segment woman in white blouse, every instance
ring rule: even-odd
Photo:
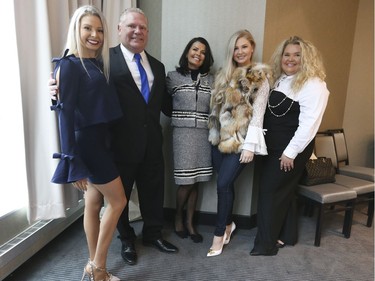
[[[295,36],[281,42],[275,51],[271,59],[271,65],[273,72],[274,86],[271,90],[264,119],[265,137],[268,153],[263,159],[259,193],[257,220],[258,231],[254,243],[254,247],[249,254],[253,256],[264,255],[276,255],[279,249],[285,245],[294,245],[297,241],[297,234],[296,205],[295,194],[306,163],[313,151],[314,139],[320,125],[328,100],[329,92],[324,81],[326,75],[321,57],[317,49],[309,42]]]

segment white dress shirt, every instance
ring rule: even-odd
[[[120,47],[126,62],[135,82],[140,91],[141,91],[141,78],[136,61],[135,62],[134,54],[127,49],[121,44]],[[151,68],[146,55],[144,51],[140,52],[141,58],[141,63],[145,70],[146,71],[149,84],[149,88],[151,92],[151,89],[153,84],[154,78]]]
[[[280,80],[280,84],[277,81],[275,90],[280,91],[295,101],[299,102],[300,107],[299,124],[297,129],[293,137],[286,148],[283,153],[288,157],[294,159],[297,155],[303,151],[315,136],[320,126],[326,106],[328,102],[329,92],[326,86],[326,83],[318,78],[310,78],[297,93],[293,93],[291,86],[294,76],[289,76],[283,75]]]

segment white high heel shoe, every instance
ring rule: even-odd
[[[215,250],[214,251],[211,247],[209,250],[207,254],[207,257],[211,257],[220,255],[222,252],[225,242],[227,238],[227,236],[225,232],[224,233],[222,244],[220,248],[221,249]]]
[[[224,245],[225,243],[225,245],[229,244],[229,243],[231,239],[231,237],[233,233],[236,228],[236,226],[234,222],[232,222],[231,225],[231,230],[229,235],[225,241]]]

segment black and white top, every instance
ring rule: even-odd
[[[211,158],[211,145],[208,141],[208,117],[210,108],[211,90],[214,78],[211,74],[190,73],[186,75],[182,75],[176,71],[172,71],[167,73],[167,85],[169,94],[172,96],[173,106],[171,125],[173,129],[173,145],[174,173],[175,183],[179,185],[190,184],[197,182],[209,181],[213,173]]]
[[[288,157],[294,159],[298,154],[302,152],[315,136],[321,123],[326,106],[328,102],[329,92],[326,86],[326,83],[318,78],[310,78],[297,93],[294,93],[291,86],[294,76],[282,75],[275,84],[276,86],[271,92],[270,100],[268,104],[268,110],[275,118],[282,118],[293,107],[293,103],[298,103],[300,112],[298,118],[297,129],[283,152]],[[284,97],[277,101],[272,101],[273,96],[273,92],[283,93]],[[283,108],[278,111],[278,107]]]

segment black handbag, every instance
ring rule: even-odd
[[[319,157],[315,159],[309,159],[305,166],[305,169],[302,176],[300,180],[300,184],[306,185],[308,186],[335,182],[335,177],[336,171],[332,163],[331,158]]]

